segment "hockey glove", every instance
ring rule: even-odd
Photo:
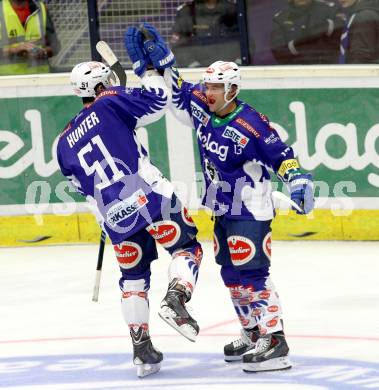
[[[151,25],[145,22],[140,29],[144,36],[144,48],[149,57],[155,69],[164,69],[170,67],[175,63],[175,59],[174,55],[171,50],[167,45],[156,29]]]
[[[137,28],[133,27],[129,27],[124,36],[124,44],[130,58],[133,64],[133,69],[137,76],[141,77],[145,73],[147,66],[149,62],[149,58],[144,49],[143,44],[143,36],[141,32]]]
[[[290,192],[291,201],[292,200],[303,209],[303,213],[297,210],[296,209],[297,214],[307,214],[311,212],[314,207],[313,186],[312,175],[308,173],[306,174],[299,174],[293,175],[288,183],[288,187]]]

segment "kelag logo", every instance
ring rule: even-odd
[[[165,353],[161,372],[140,380],[136,375],[136,371],[132,363],[130,354],[104,354],[35,356],[0,359],[0,388],[7,390],[79,390],[83,389],[120,390],[136,388],[140,389],[155,388],[177,389],[188,386],[194,389],[204,389],[212,384],[219,388],[235,388],[239,385],[244,387],[248,384],[255,385],[255,389],[266,389],[271,388],[270,383],[276,389],[303,388],[348,389],[371,389],[379,387],[379,365],[374,363],[337,359],[291,356],[293,366],[291,370],[251,374],[242,372],[239,363],[230,364],[224,363],[222,354],[189,354]]]

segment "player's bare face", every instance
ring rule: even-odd
[[[222,108],[225,103],[225,98],[224,96],[225,92],[224,88],[224,84],[218,83],[205,83],[205,93],[210,111],[216,113]]]

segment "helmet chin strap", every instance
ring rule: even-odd
[[[237,92],[237,93],[233,95],[230,99],[227,99],[227,95],[230,91],[230,87],[226,92],[225,90],[224,97],[225,103],[223,105],[218,111],[222,111],[226,106],[234,100],[237,95],[238,91]]]

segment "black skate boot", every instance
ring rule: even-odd
[[[137,369],[137,377],[144,377],[159,371],[161,366],[160,362],[163,360],[163,354],[158,350],[153,347],[150,337],[147,331],[140,327],[135,331],[132,327],[130,330],[130,332],[133,344],[133,362]]]
[[[179,284],[177,279],[174,279],[169,285],[168,290],[165,297],[162,301],[159,316],[181,334],[189,340],[194,342],[199,331],[199,327],[197,323],[186,310],[185,303],[191,298],[183,285]]]
[[[243,356],[243,363],[242,365],[243,371],[247,372],[270,371],[287,369],[291,368],[291,363],[288,356],[289,350],[283,331],[279,331],[272,334],[268,334],[259,338],[254,349],[251,354],[247,354]]]
[[[241,337],[238,339],[224,346],[224,360],[227,362],[238,361],[242,359],[242,355],[247,352],[253,349],[257,340],[259,336],[259,332],[258,327],[255,327],[251,329],[247,329],[241,328]]]

